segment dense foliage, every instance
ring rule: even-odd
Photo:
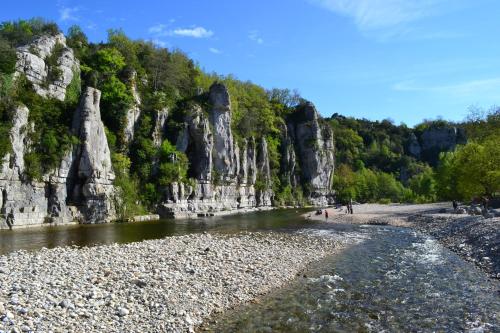
[[[331,118],[330,122],[335,136],[337,169],[333,187],[338,191],[338,196],[341,201],[351,199],[362,202],[424,202],[437,200],[432,168],[423,160],[418,160],[407,152],[408,138],[415,131],[403,124],[398,126],[389,120],[378,121],[350,118],[335,114]]]
[[[478,113],[476,109],[472,111],[465,125],[470,141],[453,152],[442,153],[439,167],[437,169],[436,178],[438,185],[438,191],[441,198],[448,199],[458,199],[469,200],[472,198],[478,198],[483,196],[492,197],[500,193],[500,112],[498,108],[493,108],[487,112],[482,112]]]

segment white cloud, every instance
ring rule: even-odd
[[[78,21],[79,19],[75,14],[81,9],[78,7],[61,7],[59,10],[60,17],[60,21]]]
[[[221,54],[222,52],[222,51],[216,48],[211,47],[210,49],[209,47],[209,51],[214,54]]]
[[[311,3],[316,4],[336,13],[352,18],[360,30],[365,31],[387,28],[401,25],[435,15],[439,12],[441,4],[450,0],[309,0]]]
[[[248,37],[251,40],[257,43],[258,44],[263,44],[264,42],[263,38],[259,36],[259,31],[257,30],[253,30],[249,32]]]
[[[191,28],[185,28],[167,29],[171,24],[175,22],[175,20],[171,19],[168,24],[158,24],[153,26],[148,29],[148,32],[156,36],[177,36],[181,37],[204,38],[208,38],[213,36],[214,32],[203,27],[195,26]]]
[[[200,38],[208,38],[214,35],[213,31],[205,29],[204,27],[194,27],[192,28],[178,28],[172,31],[169,31],[169,34],[177,36],[185,37]]]
[[[153,26],[148,29],[148,32],[152,34],[158,34],[162,33],[167,26],[164,24],[158,24]]]

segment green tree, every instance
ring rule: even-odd
[[[160,150],[160,154],[159,179],[158,181],[161,186],[165,186],[170,184],[174,182],[178,182],[187,181],[188,160],[185,154],[176,150],[176,148],[166,139],[162,144]]]
[[[347,164],[341,164],[337,169],[333,177],[332,188],[336,191],[336,195],[337,199],[341,202],[347,202],[351,199],[356,199],[356,187],[355,185],[356,181],[355,174]]]
[[[94,57],[94,68],[100,72],[109,75],[113,75],[117,73],[124,68],[126,64],[125,59],[118,49],[110,47],[106,47],[97,51]]]

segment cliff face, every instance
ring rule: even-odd
[[[66,45],[66,40],[63,34],[58,34],[55,36],[42,36],[30,44],[17,49],[17,58],[16,69],[17,75],[24,74],[32,84],[37,94],[43,97],[51,97],[59,100],[64,101],[66,94],[66,89],[72,81],[75,75],[80,75],[80,68],[78,60],[74,56],[73,50]],[[52,78],[49,74],[56,71],[59,73],[56,78]],[[48,58],[55,57],[55,64],[49,64]]]
[[[178,150],[186,153],[190,162],[189,174],[196,180],[193,186],[177,183],[171,184],[166,190],[166,202],[160,206],[160,215],[173,217],[209,215],[241,209],[272,206],[272,192],[269,188],[256,190],[255,186],[258,175],[266,180],[270,180],[269,162],[266,141],[262,140],[257,146],[254,138],[244,139],[241,149],[236,142],[231,129],[231,105],[229,95],[226,87],[220,84],[215,84],[210,88],[209,97],[211,107],[206,114],[198,104],[194,106],[188,111],[184,121],[184,127],[178,137],[176,144]]]
[[[293,187],[300,183],[304,185],[310,202],[316,205],[325,205],[334,203],[334,194],[331,189],[331,185],[334,169],[334,146],[332,132],[331,128],[326,124],[322,124],[315,106],[311,103],[306,103],[290,116],[287,123],[282,154],[282,174],[288,177],[288,181]]]
[[[110,151],[100,113],[100,91],[87,86],[81,94],[79,106],[74,110],[71,131],[79,142],[66,152],[58,168],[45,174],[40,181],[30,181],[25,175],[24,155],[32,149],[28,137],[34,126],[29,120],[30,110],[22,104],[15,109],[10,134],[13,149],[1,160],[0,181],[0,197],[1,207],[0,228],[18,227],[77,221],[81,223],[100,223],[112,220],[116,217],[115,206],[119,197],[114,186],[115,175],[112,167]],[[236,139],[232,132],[233,110],[228,90],[224,85],[216,83],[209,89],[207,106],[192,104],[188,110],[182,110],[184,118],[175,143],[177,149],[185,153],[189,161],[189,183],[173,183],[163,189],[163,199],[158,209],[162,216],[182,217],[212,215],[239,210],[262,209],[272,206],[274,197],[268,143],[265,138],[248,137]],[[303,185],[312,204],[322,205],[332,203],[331,178],[334,169],[332,133],[328,126],[323,124],[312,103],[298,109],[283,128],[281,172],[292,186]],[[17,50],[16,79],[23,75],[31,82],[36,93],[43,97],[65,100],[68,87],[80,73],[80,66],[71,49],[67,47],[65,37],[60,34],[55,36],[44,36]],[[125,112],[123,137],[128,144],[134,140],[135,128],[144,107],[136,87],[137,76],[133,73],[130,80],[133,103]],[[167,126],[171,110],[165,109],[152,111],[151,139],[154,147],[159,148],[169,133]],[[151,161],[153,168],[158,168],[158,159]]]
[[[2,159],[0,178],[1,209],[0,228],[19,227],[49,223],[65,223],[75,221],[86,223],[100,223],[112,220],[115,216],[113,207],[114,195],[114,175],[111,164],[110,153],[99,111],[100,91],[88,87],[81,97],[80,105],[75,112],[71,131],[81,142],[68,151],[57,169],[43,176],[41,181],[29,181],[25,176],[24,155],[32,148],[26,134],[35,125],[29,122],[29,109],[22,105],[15,109],[10,135],[13,150]],[[67,48],[62,34],[52,37],[43,37],[37,40],[31,45],[18,49],[17,76],[24,74],[31,81],[36,92],[42,96],[64,100],[67,87],[72,80],[74,73],[79,73],[79,66],[73,55],[72,50]],[[53,56],[52,52],[57,44],[62,54],[57,60],[62,74],[56,81],[47,84],[47,68],[43,59]]]
[[[418,159],[421,159],[433,165],[437,165],[439,158],[439,153],[445,151],[453,151],[457,145],[466,143],[467,141],[464,129],[449,125],[447,126],[431,127],[424,130],[419,137],[412,133],[407,146],[408,153]]]

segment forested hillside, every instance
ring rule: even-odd
[[[266,89],[251,82],[205,72],[181,51],[162,48],[148,41],[130,39],[120,30],[109,30],[107,42],[91,43],[79,27],[71,26],[64,39],[56,24],[37,19],[5,22],[0,25],[0,158],[11,156],[14,150],[11,132],[18,108],[26,105],[29,114],[22,178],[24,183],[46,181],[48,176],[60,166],[65,156],[81,142],[74,130],[74,113],[87,86],[101,91],[99,106],[115,175],[114,184],[119,189],[116,202],[118,215],[124,217],[157,210],[160,204],[193,201],[198,197],[206,202],[208,191],[213,201],[231,197],[238,206],[245,197],[249,205],[301,205],[309,203],[324,204],[333,202],[333,192],[339,201],[351,199],[363,202],[422,202],[455,197],[466,198],[477,195],[492,195],[499,190],[499,111],[495,110],[460,124],[453,124],[443,121],[425,122],[413,128],[386,121],[377,122],[344,117],[336,113],[329,120],[319,117],[314,107],[296,92],[286,89]],[[42,63],[43,75],[33,78],[33,58]],[[54,43],[47,52],[39,48],[41,37]],[[31,59],[30,66],[19,67],[21,54]],[[335,110],[321,110],[325,115]]]

